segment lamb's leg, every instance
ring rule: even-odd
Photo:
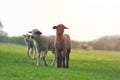
[[[69,55],[67,53],[66,58],[66,66],[64,67],[69,68]]]
[[[34,52],[33,53],[32,59],[35,59],[36,55],[36,50],[37,49],[33,48]]]
[[[55,66],[55,63],[56,59],[54,58],[52,63],[51,66]]]
[[[33,48],[31,48],[31,55],[30,56],[32,60],[33,58]]]
[[[37,53],[36,47],[34,50],[35,50],[34,59],[36,57]]]
[[[64,69],[65,67],[65,53],[64,51],[62,57],[63,61],[62,59]]]
[[[38,52],[37,64],[35,65],[39,66],[40,64],[40,52]]]
[[[60,67],[59,55],[58,57],[57,55],[57,67]],[[57,54],[58,56],[58,53]]]
[[[30,48],[28,46],[27,50],[27,54],[30,60],[30,55],[29,54]]]
[[[60,61],[60,67],[62,67],[63,58],[61,57],[63,56],[61,51],[60,54],[60,59],[59,57]]]
[[[52,51],[52,53],[54,56],[53,62],[52,62],[51,66],[55,66],[57,62],[56,63],[57,59],[56,61],[56,55],[54,51]]]
[[[68,49],[66,55],[66,68],[69,68],[69,56],[71,49]]]
[[[46,60],[46,57],[47,51],[42,51],[43,53],[43,59],[45,66],[48,66],[48,64]]]
[[[58,68],[62,66],[61,63],[62,65],[62,56],[61,51],[57,51],[57,66]]]

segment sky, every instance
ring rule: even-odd
[[[40,30],[43,34],[44,35],[56,35],[55,29],[54,31],[52,28],[52,27],[61,23],[70,29],[66,29],[65,32],[69,34],[72,40],[85,41],[87,41],[94,40],[103,36],[118,35],[120,35],[120,0],[0,0],[0,20],[4,26],[3,25],[3,30],[9,34],[9,36],[21,36],[31,30],[36,28]]]

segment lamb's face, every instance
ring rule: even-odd
[[[53,29],[56,29],[56,33],[59,35],[62,35],[64,31],[64,29],[69,29],[62,24],[60,24],[58,25],[53,27]]]
[[[26,42],[28,42],[29,38],[30,40],[31,35],[27,34],[23,34],[23,36]]]
[[[32,37],[34,39],[40,38],[38,37],[42,34],[38,29],[34,29],[31,31],[28,32],[32,34],[31,38]]]

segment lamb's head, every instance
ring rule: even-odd
[[[64,31],[64,29],[69,29],[62,24],[58,24],[57,26],[53,26],[53,29],[57,29],[56,30],[57,35],[62,35]]]
[[[26,42],[28,42],[28,41],[31,37],[31,35],[27,34],[23,34],[23,36]]]
[[[32,31],[27,31],[32,34],[32,38],[37,38],[38,37],[43,33],[41,32],[37,29],[33,29]]]

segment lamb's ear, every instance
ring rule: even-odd
[[[28,33],[32,33],[32,31],[28,31]]]
[[[64,29],[69,29],[69,28],[64,26]]]
[[[39,31],[34,33],[37,34],[39,35],[43,33]]]
[[[57,26],[53,26],[53,29],[57,29]]]

